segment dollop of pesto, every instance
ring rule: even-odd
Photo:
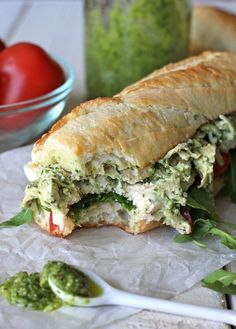
[[[111,96],[123,89],[126,86],[134,82],[155,70],[170,62],[174,62],[186,57],[188,48],[190,12],[188,0],[137,0],[133,1],[121,0],[104,1],[90,0],[85,1],[86,9],[86,53],[88,97],[92,98],[100,96]]]
[[[6,299],[10,304],[15,305],[21,307],[25,307],[30,308],[34,310],[51,311],[56,309],[62,306],[62,301],[48,288],[42,287],[40,284],[40,273],[35,272],[35,273],[28,274],[27,272],[20,272],[5,281],[4,283],[0,285],[0,295]]]
[[[40,277],[40,285],[45,288],[50,288],[48,282],[48,278],[51,277],[58,287],[64,291],[70,293],[74,295],[85,296],[87,297],[90,296],[89,287],[89,281],[87,277],[80,271],[69,265],[59,261],[49,261],[43,268]]]
[[[48,280],[49,278],[53,280],[58,287],[67,293],[77,296],[88,297],[94,297],[98,295],[98,290],[101,294],[101,289],[99,290],[96,284],[92,282],[89,278],[75,268],[67,264],[60,261],[49,261],[42,269],[41,273],[36,272],[29,274],[26,272],[20,272],[9,278],[5,282],[0,285],[0,295],[6,299],[10,304],[35,310],[48,311],[52,311],[67,304],[54,294],[49,285]]]

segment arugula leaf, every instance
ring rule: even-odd
[[[225,271],[225,270],[220,269],[215,271],[208,274],[202,281],[202,285],[207,288],[226,294],[231,294],[235,295],[236,293],[236,286],[234,283],[236,279],[236,273],[232,272]]]
[[[193,233],[191,234],[182,234],[184,235],[179,234],[175,236],[174,241],[175,242],[179,243],[192,242],[200,247],[206,248],[207,246],[208,245],[201,241],[201,240],[209,234],[210,230],[214,227],[212,223],[208,218],[208,220],[202,219],[197,219],[194,223]]]
[[[179,243],[191,242],[193,239],[193,238],[192,234],[177,234],[174,238],[174,242]]]
[[[220,237],[221,241],[221,243],[230,249],[236,250],[236,236],[233,236],[229,234],[229,233],[218,228],[214,227],[208,232],[211,234]]]
[[[231,158],[230,165],[228,170],[226,174],[226,182],[224,188],[222,189],[222,193],[226,195],[230,196],[231,200],[235,203],[236,203],[236,149],[235,149],[230,152]]]
[[[209,283],[214,283],[215,281],[219,281],[225,286],[226,286],[232,283],[236,280],[236,273],[227,271],[222,269],[218,269],[208,274],[203,280],[204,282]]]
[[[193,235],[191,234],[177,234],[174,239],[174,242],[178,243],[182,243],[191,242],[202,248],[206,248],[207,246],[208,245],[204,243],[194,239]]]
[[[129,210],[131,210],[135,208],[135,207],[132,202],[127,198],[114,192],[108,192],[110,193],[96,194],[89,194],[87,195],[78,202],[72,206],[73,211],[74,210],[79,210],[86,209],[97,203],[103,202],[107,202],[111,201],[120,203],[123,207]]]
[[[88,208],[96,204],[104,202],[119,202],[123,209],[124,208],[130,211],[131,210],[137,207],[127,198],[114,192],[108,192],[110,193],[96,194],[89,194],[87,195],[78,202],[71,207],[70,213],[75,222],[78,222],[80,217],[80,211]]]
[[[194,223],[194,230],[193,234],[194,238],[198,240],[198,239],[202,239],[208,235],[214,226],[214,222],[208,219],[197,219]]]
[[[194,224],[193,233],[189,235],[186,234],[182,235],[177,235],[174,239],[175,242],[179,243],[192,242],[201,247],[207,247],[207,243],[206,245],[202,240],[203,239],[209,235],[217,236],[221,239],[221,243],[230,249],[236,250],[236,236],[231,236],[228,232],[217,227],[216,228],[217,223],[215,221],[208,219],[198,219],[194,221]]]
[[[204,247],[203,248],[207,247],[207,244],[206,244],[201,241],[209,232],[213,227],[213,225],[210,220],[201,219],[197,219],[199,220],[194,221],[194,226],[193,233],[191,234],[179,234],[175,236],[174,241],[175,242],[179,243],[192,242],[200,247]]]
[[[23,210],[16,215],[10,219],[1,223],[0,224],[0,228],[12,227],[19,226],[24,224],[28,224],[32,223],[33,219],[33,213],[31,208],[24,208]]]
[[[175,236],[174,241],[178,243],[192,242],[201,247],[208,247],[202,240],[209,235],[220,237],[221,243],[230,249],[236,250],[236,236],[231,235],[230,233],[220,227],[228,226],[232,228],[236,229],[235,224],[221,222],[216,210],[213,195],[204,189],[200,189],[193,185],[188,191],[187,205],[190,209],[189,211],[191,216],[193,220],[193,233],[189,235],[179,235]],[[231,184],[233,186],[232,191],[235,187],[235,201],[236,199],[236,152],[234,152],[234,167],[233,175],[235,175],[235,185]]]
[[[228,286],[223,286],[222,283],[218,282],[212,283],[207,283],[203,282],[203,287],[205,287],[215,291],[219,292],[223,294],[234,295],[236,294],[236,286],[232,284]]]
[[[207,219],[210,215],[210,218],[215,220],[219,220],[219,216],[217,215],[213,195],[204,189],[202,188],[200,189],[195,186],[192,186],[188,191],[187,205],[191,208],[201,210],[201,212],[196,212],[195,210],[195,212],[199,217],[199,214],[204,215],[204,212],[208,214]]]
[[[194,226],[193,239],[196,240],[200,240],[210,234],[218,237],[221,239],[221,243],[230,249],[236,250],[236,237],[229,234],[228,232],[217,227],[216,226],[217,223],[211,220],[199,219],[195,221]]]

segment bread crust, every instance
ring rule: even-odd
[[[145,220],[140,220],[142,221],[138,222],[134,229],[132,229],[122,221],[120,223],[114,224],[109,223],[111,222],[104,221],[100,221],[97,223],[86,223],[81,226],[76,226],[76,227],[80,229],[85,228],[98,228],[106,226],[111,226],[119,228],[131,234],[140,234],[159,227],[164,226],[163,222],[159,221],[155,221],[148,223],[147,224]],[[49,233],[57,236],[63,238],[70,234],[75,227],[75,226],[71,226],[69,230],[65,230],[52,233],[50,231],[48,222],[44,221],[42,221],[35,219],[36,223],[44,230],[45,230]]]
[[[45,165],[50,164],[54,159],[63,166],[62,153],[78,162],[82,168],[94,157],[101,157],[105,154],[113,154],[128,161],[133,165],[142,168],[146,167],[151,163],[160,159],[172,148],[191,137],[202,124],[215,119],[221,114],[228,114],[236,110],[236,55],[228,53],[218,53],[206,52],[199,56],[190,58],[175,64],[168,65],[125,89],[119,94],[111,98],[100,98],[83,103],[53,126],[51,130],[35,144],[32,155],[33,162]]]
[[[229,13],[218,8],[207,6],[197,5],[193,7],[192,14],[191,24],[190,43],[190,54],[198,54],[204,50],[223,51],[227,51],[236,52],[236,15]]]

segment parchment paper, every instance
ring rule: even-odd
[[[161,228],[135,237],[116,228],[84,229],[75,231],[72,235],[65,239],[56,238],[41,230],[36,224],[31,225],[24,225],[18,228],[1,229],[0,242],[0,282],[10,275],[23,270],[31,272],[40,270],[49,259],[62,260],[95,271],[114,286],[130,292],[165,298],[170,298],[188,289],[201,280],[208,272],[221,267],[235,258],[235,253],[224,247],[217,240],[211,239],[208,249],[202,249],[191,244],[177,244],[172,241],[176,232],[170,228]],[[140,311],[136,309],[121,307],[103,307],[91,309],[84,309],[65,307],[51,313],[47,313],[24,310],[7,304],[4,300],[0,298],[0,328],[12,328],[25,329],[30,328],[39,329],[81,328],[86,329],[101,328],[123,318]],[[23,166],[30,158],[31,145],[0,154],[0,221],[6,220],[19,211],[21,201],[26,181],[23,171]],[[232,220],[235,216],[236,207],[226,199],[219,199],[217,203],[220,211],[224,218]]]

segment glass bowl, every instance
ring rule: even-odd
[[[8,149],[22,145],[27,143],[33,141],[49,128],[53,124],[63,111],[68,97],[72,90],[75,77],[74,71],[72,65],[59,57],[53,55],[53,58],[62,68],[64,72],[66,80],[62,85],[50,92],[42,96],[29,100],[7,105],[0,105],[0,152],[4,151]]]

